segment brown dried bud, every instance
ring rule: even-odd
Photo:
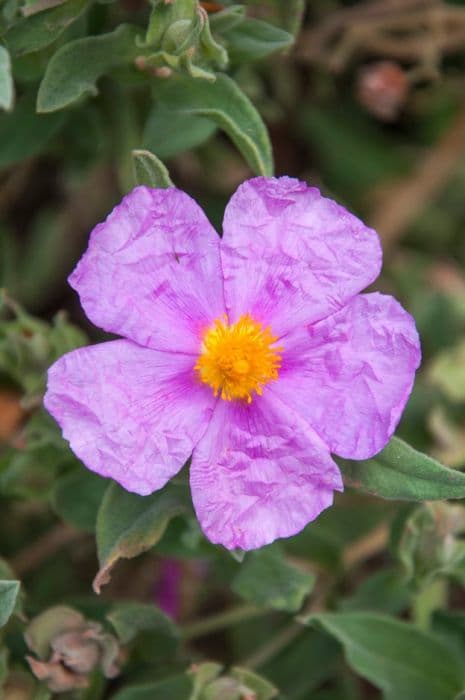
[[[30,656],[26,657],[35,676],[39,679],[45,681],[49,689],[55,692],[63,692],[73,689],[88,687],[87,675],[99,667],[106,678],[114,677],[120,672],[117,662],[120,657],[120,650],[116,637],[105,632],[100,624],[86,620],[80,613],[64,606],[58,606],[48,610],[37,617],[31,622],[25,635],[28,647],[38,655],[39,659]]]
[[[40,680],[46,683],[47,687],[53,692],[66,692],[74,689],[85,688],[88,686],[88,680],[86,676],[79,675],[74,673],[61,664],[54,662],[42,662],[30,656],[25,656],[28,662],[34,675]]]
[[[407,73],[400,65],[392,61],[381,61],[362,67],[358,72],[356,89],[357,99],[365,109],[383,121],[392,121],[396,119],[404,105],[408,96],[410,85]]]

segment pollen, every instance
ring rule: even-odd
[[[251,403],[254,394],[261,395],[263,386],[277,379],[281,362],[282,347],[275,346],[277,339],[272,333],[271,329],[254,320],[249,314],[241,316],[236,323],[229,325],[227,318],[217,319],[204,335],[201,353],[195,366],[196,371],[201,381],[213,389],[214,395],[228,401],[241,400]]]

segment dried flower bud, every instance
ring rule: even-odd
[[[406,71],[398,64],[392,61],[380,61],[361,68],[358,73],[356,91],[358,100],[368,111],[383,121],[392,121],[397,118],[406,101],[409,91],[409,81]]]
[[[25,635],[29,648],[36,653],[39,659],[30,656],[26,657],[35,676],[46,683],[49,689],[55,692],[63,692],[74,689],[87,687],[88,682],[87,677],[95,668],[99,668],[107,678],[117,676],[119,669],[117,662],[120,656],[120,649],[115,637],[105,632],[100,624],[86,620],[80,613],[62,605],[48,610],[37,617],[31,622]]]
[[[76,689],[88,687],[88,677],[73,673],[60,663],[52,662],[42,662],[30,656],[25,656],[34,675],[40,680],[46,683],[47,687],[53,692],[65,692]]]

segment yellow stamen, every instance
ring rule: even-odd
[[[261,323],[254,320],[249,314],[241,316],[236,323],[229,325],[227,319],[217,319],[207,331],[203,339],[202,349],[195,368],[202,382],[212,387],[215,396],[220,395],[222,399],[228,400],[241,399],[251,403],[253,393],[261,395],[263,386],[269,382],[277,379],[280,366],[282,347],[272,347],[277,340],[269,327],[263,328]]]

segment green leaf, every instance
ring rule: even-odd
[[[11,110],[13,106],[14,96],[14,88],[11,70],[11,62],[9,53],[6,48],[0,45],[0,109],[7,110]]]
[[[456,499],[465,497],[465,474],[448,468],[426,455],[416,450],[395,436],[382,451],[371,459],[357,462],[348,460],[338,459],[346,484],[355,488],[363,490],[385,499],[424,500]]]
[[[138,28],[128,25],[121,25],[111,33],[78,39],[67,44],[60,48],[51,59],[39,88],[37,102],[37,111],[41,113],[59,110],[87,95],[96,95],[98,91],[96,85],[97,80],[113,68],[121,65],[130,64],[136,57],[139,52],[135,44]]]
[[[162,490],[148,496],[140,496],[126,491],[113,482],[107,489],[98,513],[96,535],[100,569],[94,581],[94,588],[97,593],[110,579],[110,571],[119,558],[132,558],[154,546],[161,538],[169,521],[186,510],[188,502],[187,494],[183,487],[171,483]]]
[[[161,158],[168,158],[180,152],[193,148],[206,141],[217,129],[215,123],[208,119],[198,117],[167,109],[161,104],[157,104],[150,113],[145,127],[143,141],[144,147]]]
[[[297,612],[301,607],[305,598],[312,589],[315,581],[314,575],[304,572],[287,562],[282,554],[272,549],[265,549],[250,553],[242,565],[238,574],[233,581],[232,586],[233,591],[245,599],[256,605],[292,612]]]
[[[343,645],[348,664],[358,673],[383,691],[386,700],[449,700],[463,688],[465,683],[465,668],[455,655],[450,653],[450,649],[431,634],[421,631],[412,625],[386,616],[368,613],[324,613],[311,616],[305,621],[325,630]]]
[[[0,141],[2,145],[0,151],[0,168],[9,166],[19,161],[36,155],[43,151],[49,142],[57,133],[63,125],[66,118],[66,114],[37,115],[35,111],[34,96],[30,93],[25,95],[17,102],[14,111],[0,115]]]
[[[6,33],[5,40],[12,53],[18,55],[34,52],[43,49],[55,41],[67,27],[79,17],[88,5],[89,0],[69,0],[64,3],[43,12],[34,14],[19,21]]]
[[[340,609],[345,612],[358,610],[363,611],[381,612],[389,614],[398,614],[407,608],[410,601],[410,593],[404,578],[396,568],[385,568],[374,573],[364,580],[350,596],[346,597],[341,601]]]
[[[71,473],[64,476],[56,481],[52,494],[52,505],[59,516],[65,521],[78,529],[90,532],[95,531],[98,510],[108,485],[106,480],[81,466]]]
[[[134,178],[136,185],[146,185],[155,188],[168,188],[174,186],[171,180],[168,170],[161,160],[159,160],[152,152],[145,150],[133,150],[132,153],[134,174]]]
[[[246,10],[245,5],[233,5],[218,12],[211,14],[209,18],[211,31],[222,34],[237,26],[243,22],[245,18],[245,12]]]
[[[313,692],[335,674],[339,672],[340,654],[339,646],[336,641],[326,634],[313,629],[302,629],[302,633],[282,650],[271,658],[260,664],[259,668],[260,672],[265,674],[281,691],[285,700],[309,700],[314,698]]]
[[[224,37],[227,42],[228,53],[232,61],[239,63],[245,63],[261,59],[277,51],[280,51],[290,47],[294,41],[294,36],[286,31],[280,28],[263,21],[256,19],[248,19],[224,33]]]
[[[251,691],[251,696],[259,700],[271,700],[277,696],[278,692],[274,686],[262,677],[248,669],[239,667],[233,667],[229,675],[240,683],[242,687],[244,687]]]
[[[265,175],[273,175],[273,164],[271,146],[266,127],[254,106],[233,80],[226,75],[218,74],[214,83],[177,76],[173,76],[168,80],[159,80],[155,93],[162,104],[168,108],[189,116],[209,118],[225,131],[240,151],[254,172]]]
[[[163,680],[158,682],[131,686],[124,688],[112,696],[112,700],[190,700],[192,691],[192,681],[186,676],[177,676],[172,678]]]
[[[0,580],[0,627],[3,627],[7,622],[14,610],[19,592],[20,588],[20,582],[16,580]]]
[[[107,619],[111,622],[121,642],[125,645],[132,641],[138,635],[149,632],[151,639],[155,635],[161,638],[165,644],[167,643],[171,646],[177,643],[180,636],[178,629],[169,617],[154,605],[134,602],[123,602],[115,605],[111,612],[107,615]]]

